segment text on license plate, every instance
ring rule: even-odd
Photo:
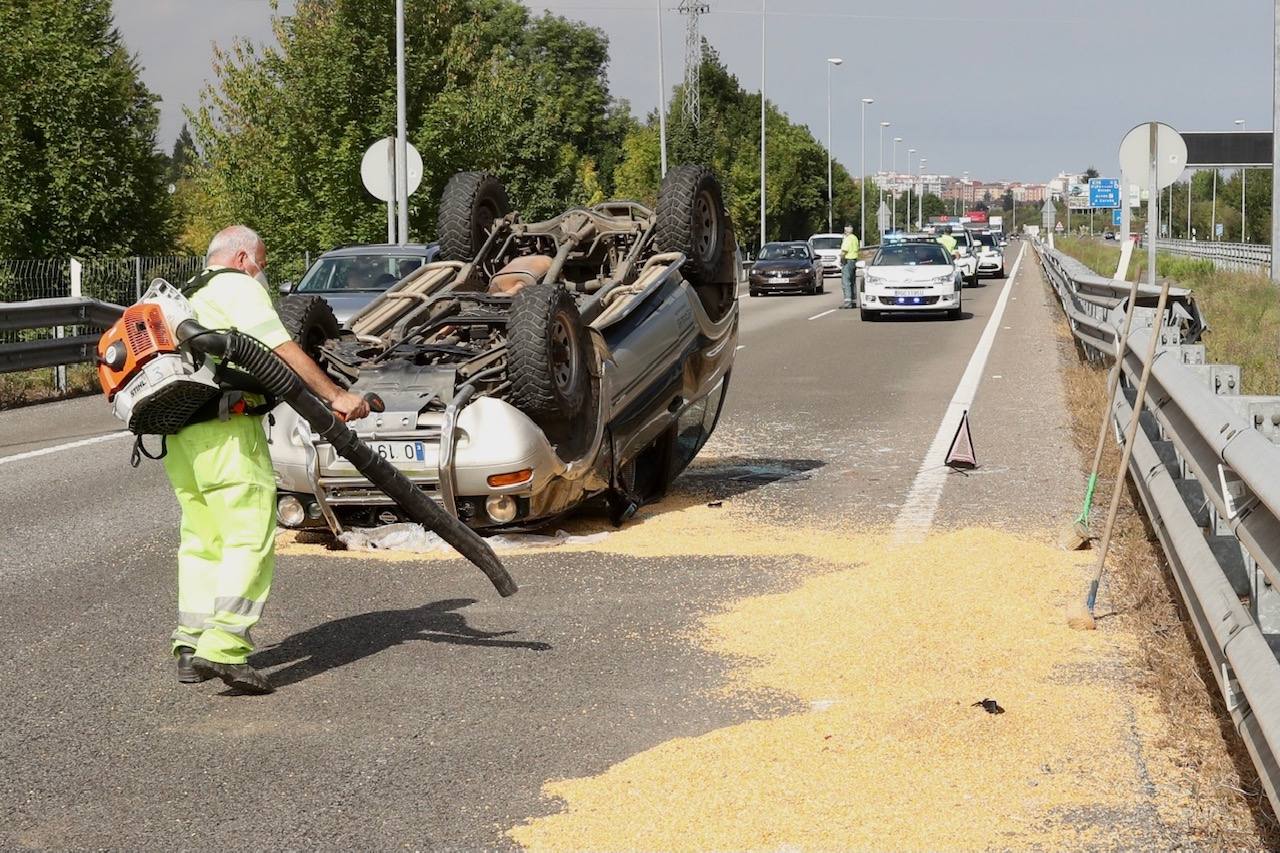
[[[370,443],[371,449],[379,456],[393,463],[423,462],[425,458],[423,441],[381,441]]]

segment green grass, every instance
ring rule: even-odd
[[[37,402],[81,395],[97,389],[96,369],[91,365],[70,365],[67,369],[67,394],[58,394],[55,384],[55,370],[51,368],[0,374],[0,409]]]
[[[1207,261],[1161,254],[1157,258],[1157,273],[1193,290],[1209,329],[1204,339],[1210,362],[1236,364],[1242,367],[1242,394],[1280,395],[1280,289],[1261,273],[1218,271]],[[1055,244],[1062,251],[1076,258],[1101,275],[1114,276],[1119,259],[1120,249],[1094,241],[1063,237],[1056,239]],[[1129,270],[1129,279],[1146,274],[1146,255],[1136,251]]]

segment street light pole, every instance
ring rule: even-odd
[[[866,169],[865,162],[865,129],[866,107],[875,101],[870,98],[862,98],[860,138],[860,219],[859,241],[866,243],[865,218],[866,195],[865,190]]]
[[[891,210],[892,230],[896,231],[897,227],[896,212],[896,207],[898,176],[897,174],[896,155],[898,144],[903,142],[903,137],[894,137],[892,141],[892,162],[893,184],[891,190]]]
[[[925,192],[925,187],[923,179],[925,172],[925,165],[928,159],[923,157],[919,159],[920,184],[920,188],[917,209],[918,209],[917,230],[923,230],[923,199]]]
[[[1273,283],[1280,282],[1280,183],[1276,179],[1276,175],[1280,170],[1280,141],[1273,132],[1272,171],[1270,276]],[[1273,130],[1280,130],[1280,0],[1275,1],[1273,11]]]
[[[907,152],[907,157],[906,168],[908,179],[907,203],[905,224],[909,231],[911,222],[911,208],[912,196],[914,189],[914,182],[912,177],[911,158],[914,153],[916,153],[916,149],[910,148]]]
[[[766,52],[765,48],[766,38],[767,0],[761,0],[761,80],[760,93],[761,97],[760,130],[760,245],[763,248],[767,241],[766,212]]]
[[[1212,186],[1211,219],[1211,228],[1209,238],[1214,241],[1217,241],[1216,214],[1216,202],[1218,178],[1218,169],[1215,167],[1213,171]]]
[[[843,61],[841,58],[827,58],[827,128],[828,206],[828,232],[833,231],[833,200],[832,147],[833,143],[832,132],[832,109],[831,86],[832,68],[841,65]]]
[[[1241,228],[1240,243],[1246,243],[1246,199],[1247,177],[1247,167],[1241,167]],[[1245,128],[1245,120],[1234,120],[1234,124],[1243,132]]]
[[[396,186],[395,190],[398,212],[398,243],[404,245],[408,240],[408,200],[407,137],[405,63],[405,23],[404,0],[396,0],[396,98],[397,120],[396,155]]]
[[[659,115],[661,176],[665,177],[668,168],[667,149],[665,104],[667,99],[665,86],[663,58],[664,58],[662,21],[662,0],[655,0],[658,50],[658,109]]]
[[[880,121],[879,149],[879,154],[877,172],[878,179],[877,188],[877,210],[883,201],[884,187],[878,183],[885,175],[883,158],[884,152],[884,130],[892,125],[886,121]]]

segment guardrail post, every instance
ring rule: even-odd
[[[82,290],[82,270],[80,261],[74,257],[69,260],[70,270],[70,297],[80,297]],[[67,369],[65,365],[60,365],[55,368],[55,387],[58,394],[65,394],[68,388],[67,377]],[[55,338],[62,339],[65,335],[65,327],[57,326],[54,331]]]

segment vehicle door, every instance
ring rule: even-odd
[[[621,317],[611,321],[601,332],[611,354],[611,420],[615,417],[650,419],[654,410],[662,411],[678,396],[681,385],[681,369],[685,360],[697,347],[698,330],[689,297],[697,298],[691,287],[686,287],[677,270],[669,270],[646,288]]]

